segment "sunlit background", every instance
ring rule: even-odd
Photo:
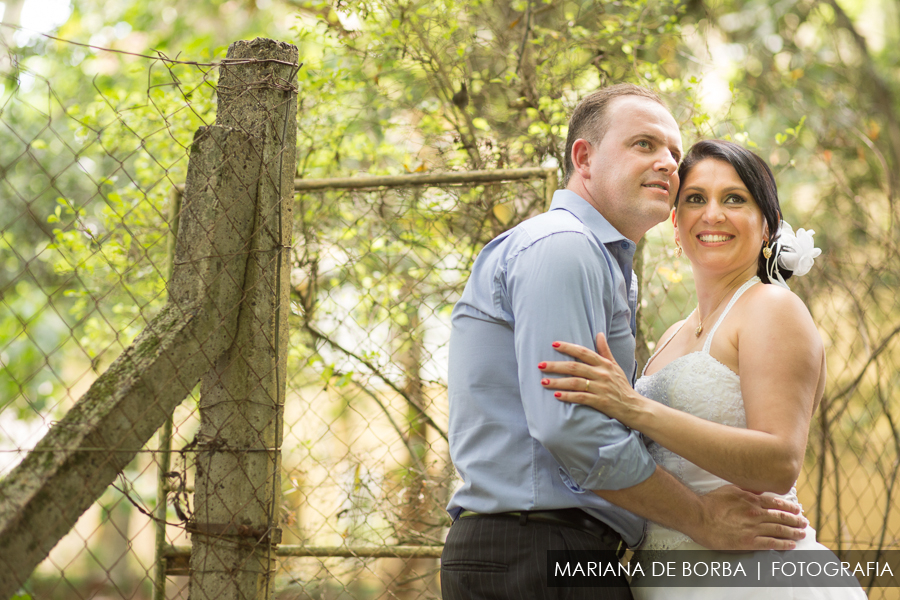
[[[312,179],[543,167],[552,171],[561,162],[568,115],[581,95],[618,80],[640,82],[661,91],[681,125],[686,147],[701,137],[727,137],[759,153],[776,172],[786,221],[815,231],[823,254],[812,274],[791,284],[811,309],[827,347],[829,378],[824,402],[813,423],[799,492],[807,514],[828,547],[900,549],[896,486],[900,461],[900,414],[893,390],[900,385],[899,304],[900,66],[900,4],[886,0],[673,1],[571,2],[564,0],[376,0],[348,3],[313,0],[97,1],[28,0],[2,3],[0,106],[0,474],[8,474],[148,324],[166,302],[170,229],[195,129],[215,121],[217,69],[231,42],[264,36],[299,47],[297,179]],[[442,507],[456,483],[445,440],[448,317],[475,254],[489,238],[543,209],[551,177],[545,172],[510,184],[464,183],[358,191],[335,184],[329,191],[298,192],[294,207],[291,336],[279,514],[286,544],[322,547],[440,546],[447,527]],[[154,586],[159,556],[167,547],[190,548],[181,514],[191,506],[192,446],[199,424],[196,393],[175,410],[172,440],[153,439],[22,586],[21,598],[187,598],[187,577],[171,563],[161,589]],[[338,558],[284,558],[273,581],[276,598],[439,598],[435,559]],[[664,329],[694,308],[691,269],[674,255],[671,224],[665,222],[647,234],[638,257],[642,286],[638,359],[645,361]],[[160,485],[168,486],[163,547],[153,520]],[[175,478],[158,477],[165,443],[171,445]],[[874,590],[870,598],[900,598],[896,589]]]

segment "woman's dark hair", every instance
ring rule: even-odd
[[[781,212],[774,175],[765,161],[752,152],[732,142],[721,140],[704,140],[694,144],[679,167],[680,180],[683,184],[692,169],[703,160],[710,159],[724,161],[732,166],[758,205],[768,226],[769,238],[769,246],[774,250],[767,262],[760,247],[757,274],[763,283],[770,283],[767,270],[768,262],[778,260],[774,244],[778,237],[781,218]],[[779,267],[782,276],[786,281],[794,273]],[[681,197],[681,188],[675,202],[676,208]]]

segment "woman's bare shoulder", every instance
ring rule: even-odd
[[[808,308],[801,298],[789,289],[773,284],[761,284],[752,287],[747,293],[741,308],[743,329],[747,332],[760,335],[781,337],[800,336],[810,341],[817,340],[821,345],[821,339]]]
[[[792,291],[779,285],[771,284],[758,284],[749,289],[746,294],[745,309],[754,313],[763,312],[781,313],[788,310],[795,317],[801,314],[811,318],[809,311],[802,299]]]

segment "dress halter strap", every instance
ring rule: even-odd
[[[755,276],[743,284],[734,294],[710,331],[703,346],[703,352],[708,354],[710,350],[713,338],[718,328],[731,308],[745,291],[760,281],[759,276]]]
[[[653,361],[657,354],[661,352],[668,344],[678,333],[682,329],[684,325],[690,317],[690,315],[684,320],[683,320],[673,334],[664,341],[657,347],[648,360],[645,364],[641,374],[642,378],[646,373],[646,371],[651,362]]]

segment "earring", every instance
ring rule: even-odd
[[[769,241],[767,240],[769,239],[765,240],[765,245],[762,250],[763,255],[766,260],[769,260],[772,254],[772,250],[769,246]]]
[[[678,240],[676,238],[675,243],[675,253],[674,253],[676,258],[680,258],[683,254],[683,250]]]

